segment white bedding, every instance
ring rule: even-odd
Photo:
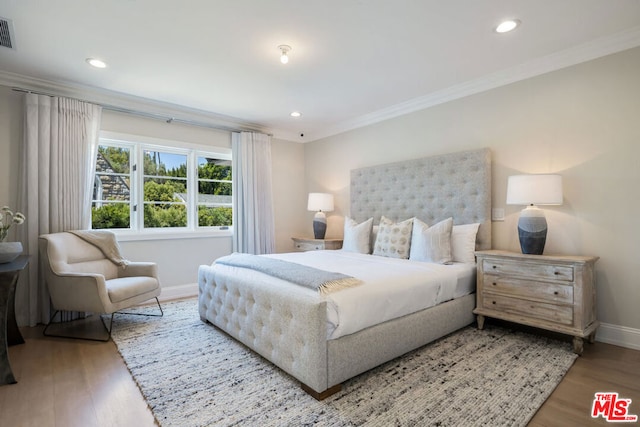
[[[409,314],[470,293],[475,291],[476,264],[467,264],[457,263],[445,265],[396,259],[355,253],[338,250],[330,251],[314,251],[267,255],[271,257],[297,263],[329,271],[339,272],[361,279],[364,284],[339,291],[327,295],[327,339],[334,339],[357,332],[373,325]],[[315,291],[300,287],[311,294]]]

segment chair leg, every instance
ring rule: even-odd
[[[137,315],[156,317],[162,317],[164,313],[157,297],[155,297],[156,302],[160,311],[160,314],[149,314],[143,313],[125,312],[119,311],[116,313],[120,314]]]
[[[52,323],[54,318],[61,311],[57,309],[51,317],[49,323],[45,327],[43,331],[43,335],[49,337],[76,339],[92,341],[106,342],[111,339],[111,334],[113,319],[113,314],[112,312],[108,329],[107,327],[102,319],[102,316],[100,316],[100,322],[104,328],[107,333],[107,337],[104,339],[87,337],[74,335],[70,335],[52,334],[47,332]]]
[[[43,335],[49,337],[67,338],[94,341],[106,342],[110,340],[112,331],[114,315],[117,313],[120,314],[139,315],[157,317],[162,317],[164,313],[157,297],[155,299],[161,314],[147,314],[143,313],[123,312],[119,311],[117,312],[111,313],[108,328],[104,321],[101,314],[101,323],[107,333],[107,339],[102,339],[78,336],[68,335],[47,334],[47,331],[52,323],[54,318],[61,311],[57,309],[51,317],[49,323],[45,327],[43,331]]]

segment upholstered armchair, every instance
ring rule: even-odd
[[[111,315],[108,327],[103,323],[108,333],[108,337],[100,341],[110,340],[114,314],[122,310],[154,298],[160,310],[159,316],[164,315],[158,299],[161,289],[157,273],[157,264],[149,262],[128,262],[120,256],[119,248],[114,234],[106,231],[75,231],[41,235],[39,239],[39,246],[42,272],[50,294],[53,307],[55,311],[44,331],[46,336],[62,336],[47,334],[47,330],[58,312],[63,310]]]

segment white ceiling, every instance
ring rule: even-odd
[[[24,86],[82,89],[81,94],[96,93],[95,99],[150,100],[149,109],[178,106],[203,118],[225,116],[228,122],[272,132],[276,137],[299,141],[309,141],[486,89],[621,50],[640,45],[640,0],[199,0],[0,0],[0,16],[13,22],[15,49],[0,47],[0,81],[18,83]],[[523,24],[512,33],[499,35],[492,30],[504,18],[518,18]],[[288,65],[279,63],[279,44],[293,46]],[[107,69],[97,70],[85,64],[86,57],[99,57],[108,63]],[[296,109],[304,115],[296,120],[288,114]]]

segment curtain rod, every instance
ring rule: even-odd
[[[99,106],[106,110],[128,114],[153,119],[163,121],[167,123],[176,123],[199,127],[232,132],[253,131],[255,130],[235,128],[228,126],[218,125],[202,122],[172,117],[154,113],[150,113],[107,104],[98,103],[81,99],[64,96],[63,97],[83,102],[91,103]],[[57,95],[40,91],[16,87],[12,87],[13,91],[53,97],[59,97],[62,95]]]

